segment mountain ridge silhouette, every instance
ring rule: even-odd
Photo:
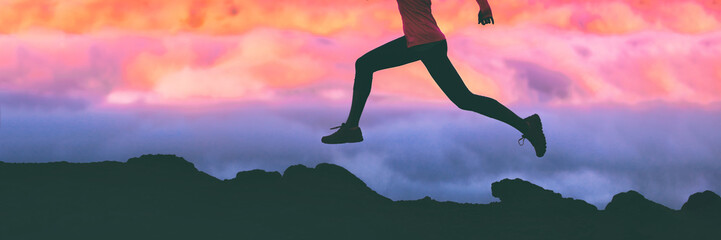
[[[124,162],[109,161],[88,163],[53,162],[49,163],[0,163],[0,239],[44,239],[54,237],[121,239],[134,238],[186,239],[231,237],[261,239],[453,239],[482,238],[525,239],[602,239],[619,238],[642,239],[677,239],[681,238],[714,239],[721,237],[721,231],[716,227],[721,221],[721,200],[715,192],[707,191],[693,194],[680,210],[674,210],[647,199],[635,191],[616,194],[603,211],[580,199],[564,198],[560,194],[520,179],[504,179],[492,184],[492,195],[501,201],[487,204],[440,202],[427,197],[417,200],[393,201],[375,192],[360,179],[344,168],[333,164],[321,163],[312,168],[301,165],[290,166],[283,173],[260,170],[240,171],[231,179],[221,180],[200,171],[190,162],[174,155],[143,155]]]

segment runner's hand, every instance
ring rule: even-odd
[[[491,12],[489,11],[487,12],[479,11],[478,16],[478,24],[486,25],[487,24],[493,24],[495,23]]]

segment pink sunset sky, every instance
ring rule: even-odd
[[[233,177],[236,171],[257,168],[276,170],[299,163],[333,162],[349,169],[382,193],[394,199],[416,199],[427,195],[444,200],[490,202],[489,185],[499,177],[523,177],[563,193],[585,199],[602,207],[614,193],[638,188],[675,209],[695,190],[721,190],[719,176],[709,172],[720,170],[721,138],[707,133],[708,123],[716,130],[721,124],[721,0],[636,0],[632,1],[528,0],[490,0],[496,25],[476,25],[477,3],[473,0],[433,0],[433,14],[448,39],[449,57],[472,92],[495,98],[525,116],[537,111],[548,121],[549,153],[544,163],[528,163],[531,152],[514,153],[524,148],[502,146],[493,153],[458,150],[458,143],[431,154],[421,154],[426,148],[415,146],[389,149],[388,142],[436,146],[434,138],[456,138],[479,121],[478,133],[502,137],[505,145],[515,144],[516,133],[497,123],[455,109],[431,79],[420,62],[376,73],[368,109],[361,122],[368,140],[394,132],[414,137],[413,141],[391,135],[368,145],[320,146],[319,138],[345,119],[351,98],[355,60],[366,52],[402,35],[401,22],[395,0],[174,0],[2,0],[0,10],[0,161],[17,162],[122,160],[144,153],[175,153],[194,161],[199,168],[219,177]],[[519,164],[542,164],[528,170],[506,165],[470,165],[487,170],[482,178],[471,172],[460,178],[426,173],[427,169],[468,169],[469,164],[441,163],[463,152],[463,159],[508,157]],[[253,145],[240,153],[206,144],[192,151],[178,137],[196,138],[202,136]],[[656,154],[654,173],[634,174],[645,153]],[[280,148],[272,149],[273,136],[293,140]],[[673,148],[667,135],[681,136],[685,147]],[[687,172],[666,178],[665,170],[687,166]],[[272,123],[291,125],[295,133],[279,132]],[[589,158],[588,153],[599,153],[591,156],[595,164],[581,163],[566,159]],[[494,148],[498,141],[488,138],[481,148]],[[672,187],[651,184],[659,178],[676,185]],[[407,126],[436,130],[421,135]],[[660,121],[654,129],[646,129],[649,118]],[[428,161],[407,160],[409,151]],[[589,185],[567,184],[578,180],[596,182]],[[259,143],[245,138],[269,137]],[[590,150],[577,150],[585,140]],[[403,170],[400,162],[416,166]],[[617,147],[618,141],[628,141],[628,145]],[[100,147],[88,142],[106,142]],[[607,164],[612,159],[629,160]],[[587,134],[588,129],[604,134]],[[368,165],[357,163],[372,158]]]
[[[281,93],[290,89],[320,88],[300,98],[317,98],[331,101],[349,98],[355,59],[365,52],[403,34],[395,1],[307,1],[103,1],[81,0],[57,1],[31,1],[5,0],[0,9],[0,71],[3,75],[2,89],[34,96],[83,99],[93,104],[176,104],[201,101],[242,101],[247,100],[282,101],[286,98]],[[540,97],[552,104],[635,103],[654,100],[707,104],[721,100],[721,36],[719,32],[721,5],[718,1],[490,1],[497,24],[483,27],[476,24],[477,4],[470,0],[434,1],[433,12],[450,43],[449,55],[471,89],[509,104],[537,101]],[[375,92],[429,100],[445,100],[420,63],[383,72],[377,77],[393,79],[375,86]],[[528,77],[524,66],[561,76],[539,83],[523,83]]]

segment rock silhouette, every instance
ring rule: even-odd
[[[653,217],[664,214],[668,214],[672,212],[671,209],[662,205],[649,200],[644,197],[639,193],[635,191],[627,191],[629,192],[620,193],[615,195],[610,203],[605,208],[606,212],[619,214],[645,216]]]
[[[487,204],[464,204],[452,202],[439,202],[428,197],[412,201],[393,201],[373,191],[364,182],[342,167],[324,163],[311,168],[301,165],[291,166],[282,173],[259,170],[239,172],[234,179],[220,180],[196,169],[192,163],[173,155],[144,155],[124,162],[67,163],[0,163],[0,239],[394,239],[720,239],[719,231],[721,198],[709,191],[692,195],[681,210],[673,210],[651,201],[634,191],[617,194],[603,211],[579,199],[563,198],[560,194],[520,179],[505,179],[492,184],[492,194],[501,201]]]
[[[687,212],[712,216],[714,215],[721,216],[721,197],[715,193],[710,191],[703,191],[705,192],[696,193],[690,196],[687,202],[682,206],[681,210]]]
[[[528,182],[520,179],[505,179],[498,182],[494,182],[491,187],[493,196],[500,199],[502,205],[508,208],[515,208],[529,213],[548,214],[592,214],[598,211],[596,207],[584,201],[570,198],[564,198],[559,194]]]

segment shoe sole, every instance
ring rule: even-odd
[[[543,128],[542,123],[540,118],[541,117],[536,114],[535,114],[531,116],[529,120],[532,120],[533,123],[537,122],[538,129],[540,130],[540,136],[544,139],[543,150],[539,155],[539,152],[536,152],[537,157],[542,157],[545,155],[547,147],[546,144],[545,135],[543,132]],[[534,151],[536,147],[534,144]]]
[[[330,142],[322,141],[322,143],[327,144],[336,144],[353,143],[361,142],[364,140],[362,139],[358,140],[349,141],[341,142]]]

